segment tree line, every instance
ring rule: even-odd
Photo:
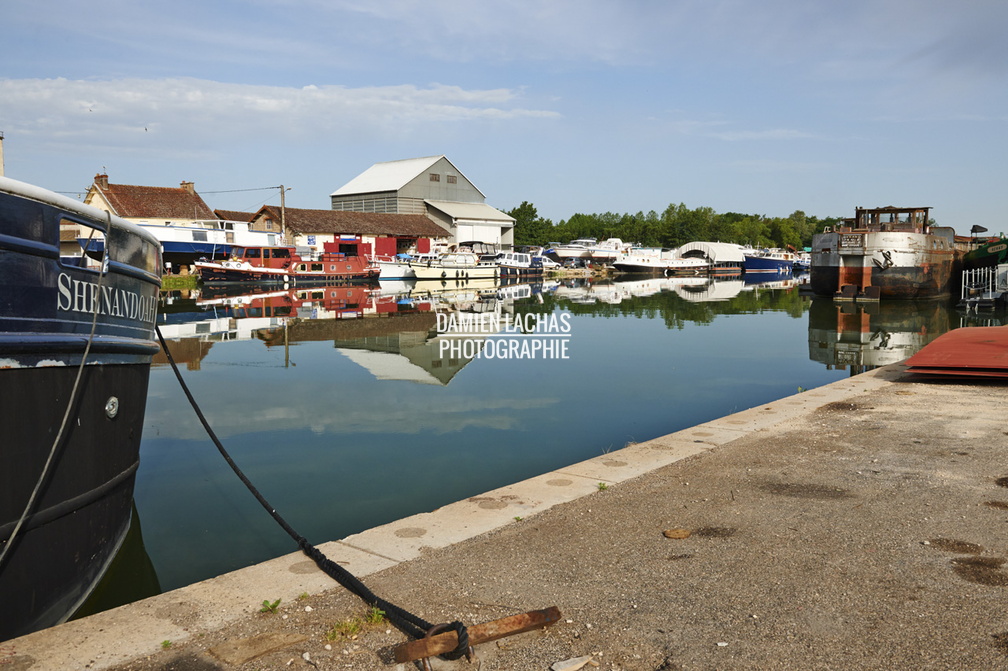
[[[774,217],[736,213],[718,213],[709,207],[688,208],[685,204],[671,204],[660,214],[655,211],[619,215],[609,212],[602,214],[576,214],[555,224],[551,220],[540,218],[534,205],[526,201],[507,213],[515,219],[514,245],[545,245],[551,242],[565,242],[580,238],[616,238],[645,247],[678,247],[693,241],[727,242],[756,247],[801,248],[811,246],[812,235],[837,222],[842,218],[818,218],[797,210],[787,217]]]

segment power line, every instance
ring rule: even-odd
[[[272,186],[270,187],[253,188],[243,189],[228,190],[210,191],[200,191],[201,193],[208,194],[237,193],[242,192],[260,191],[267,190],[275,190],[281,188],[278,186]]]

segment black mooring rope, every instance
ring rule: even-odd
[[[182,389],[206,431],[222,456],[234,472],[263,507],[295,542],[303,553],[314,561],[321,570],[371,606],[380,609],[394,626],[407,635],[416,639],[423,638],[434,626],[408,611],[377,596],[354,575],[329,558],[295,530],[289,524],[269,503],[236,464],[213,431],[187,386],[167,346],[159,327],[154,325],[161,346]],[[459,642],[457,648],[441,657],[452,660],[461,658],[468,651],[469,641],[466,627],[460,622],[455,621],[445,626],[449,629],[454,629],[458,635]]]

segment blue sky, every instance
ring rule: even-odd
[[[152,2],[111,0],[83,5],[69,0],[5,0],[0,68],[0,119],[7,176],[59,191],[84,193],[96,173],[106,171],[113,183],[170,186],[191,180],[211,207],[253,210],[264,202],[279,203],[278,191],[244,191],[284,184],[289,207],[329,208],[329,194],[376,162],[444,154],[502,211],[528,201],[554,222],[582,213],[659,211],[672,204],[782,217],[798,209],[815,216],[851,216],[855,207],[930,205],[938,222],[966,233],[973,224],[1008,233],[1008,39],[1008,4],[1002,0],[759,0],[561,0],[474,2],[439,0],[277,0]]]

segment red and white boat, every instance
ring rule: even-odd
[[[229,283],[242,283],[262,285],[287,285],[328,284],[365,281],[377,278],[380,269],[370,258],[359,253],[359,241],[342,241],[324,243],[322,252],[302,256],[293,245],[235,247],[230,258],[222,261],[196,261],[195,266],[203,282],[208,284]]]

